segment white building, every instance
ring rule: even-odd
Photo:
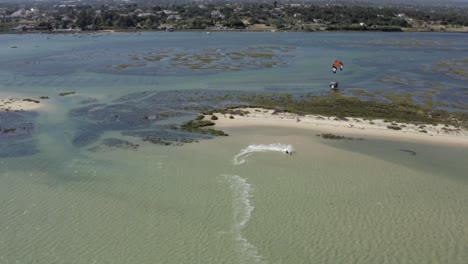
[[[226,17],[218,10],[213,10],[215,11],[211,11],[211,17],[214,18],[219,18],[223,19]]]

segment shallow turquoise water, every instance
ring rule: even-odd
[[[118,96],[133,92],[151,90],[208,88],[217,89],[290,91],[303,92],[326,92],[330,80],[338,80],[346,89],[357,88],[372,91],[378,89],[406,90],[410,92],[431,89],[438,85],[448,89],[443,94],[452,100],[459,96],[466,101],[466,81],[466,76],[458,76],[436,71],[438,63],[442,62],[466,69],[466,65],[457,66],[455,60],[466,59],[468,52],[465,34],[452,34],[364,33],[231,33],[221,32],[208,35],[201,33],[83,34],[73,35],[1,35],[0,40],[0,78],[3,89],[28,92],[47,93],[63,90],[75,90],[83,94],[108,95]],[[143,58],[153,54],[205,54],[211,49],[217,50],[215,54],[243,51],[247,48],[269,47],[291,47],[279,61],[285,63],[272,68],[243,71],[225,71],[197,70],[193,71],[169,63],[167,59],[147,63],[143,66],[112,70],[109,65],[135,64],[134,58]],[[221,59],[212,64],[250,68],[247,60],[240,61]],[[331,63],[339,57],[345,64],[344,72],[331,73]],[[396,78],[399,82],[381,83],[381,78]],[[13,44],[19,48],[12,49]]]
[[[123,114],[129,105],[143,103],[128,94],[150,91],[179,91],[188,95],[194,89],[204,90],[309,93],[327,93],[330,79],[336,79],[346,88],[424,92],[439,86],[447,87],[436,96],[445,102],[454,103],[466,102],[466,79],[441,72],[431,72],[437,62],[450,62],[467,56],[466,36],[461,34],[302,33],[172,33],[48,35],[0,35],[0,91],[28,97],[49,96],[47,109],[28,119],[33,125],[26,147],[37,149],[27,155],[2,151],[0,162],[0,262],[11,263],[335,263],[464,263],[467,258],[468,232],[467,148],[376,140],[330,142],[317,137],[310,131],[269,128],[249,128],[228,130],[232,136],[172,147],[151,144],[138,138],[120,134],[134,125],[103,128],[91,126],[110,116],[104,115],[94,119],[70,113],[96,103]],[[241,70],[190,69],[173,61],[149,62],[143,66],[119,69],[107,66],[132,63],[135,56],[147,56],[148,52],[208,56],[210,48],[225,54],[245,52],[248,47],[264,52],[273,49],[275,66],[271,68],[254,65]],[[244,164],[234,165],[235,156],[251,145],[261,145],[267,150],[246,155]],[[141,145],[136,150],[102,144],[105,138],[122,139]],[[228,60],[222,56],[211,64],[233,67],[253,62],[247,58]],[[0,136],[2,148],[23,149],[22,140]],[[330,72],[331,62],[337,57],[345,62],[345,70],[334,75]],[[86,132],[96,132],[96,139],[76,144],[77,136]],[[284,155],[280,146],[290,144],[297,150],[294,155]],[[161,121],[170,124],[184,121],[185,115]],[[58,92],[77,91],[76,95],[61,97]],[[398,78],[398,82],[380,82],[382,78]],[[287,48],[287,52],[278,52],[277,47]],[[88,108],[96,113],[102,108]]]

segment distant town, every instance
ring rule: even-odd
[[[4,1],[0,2],[0,33],[59,32],[100,31],[104,30],[121,31],[190,31],[194,30],[211,31],[321,31],[345,30],[362,31],[368,30],[379,31],[426,31],[449,32],[468,32],[468,6],[462,5],[438,6],[375,3],[327,1],[293,2],[272,1],[266,2],[225,2],[203,1],[179,2],[145,1],[119,1],[115,0],[101,1],[22,1]]]

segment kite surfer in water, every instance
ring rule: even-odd
[[[333,64],[332,69],[333,73],[336,73],[338,68],[341,70],[339,71],[343,70],[344,65],[343,65],[342,61],[338,60],[334,60],[336,61]]]
[[[341,70],[339,71],[343,70],[344,66],[343,62],[339,60],[335,60],[335,61],[332,66],[332,71],[334,74],[336,73],[338,68]],[[330,88],[334,90],[338,88],[338,82],[334,81],[333,81],[331,82],[330,83]]]

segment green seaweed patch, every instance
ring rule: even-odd
[[[211,121],[207,120],[193,120],[195,121],[190,121],[186,123],[183,127],[184,128],[199,128],[208,126],[212,126],[216,124],[215,123]]]
[[[142,67],[146,65],[142,63],[139,64],[122,64],[114,66],[112,67],[115,69],[116,69],[120,70],[129,68],[134,67]]]
[[[148,56],[143,58],[144,60],[152,62],[156,61],[160,61],[168,57],[169,56],[163,55],[155,55],[157,56],[148,57]]]
[[[211,121],[207,120],[192,120],[188,122],[181,126],[182,129],[191,132],[196,132],[205,134],[209,134],[217,136],[227,136],[229,135],[220,130],[213,129],[209,128],[206,128],[206,127],[215,125],[215,123]]]
[[[468,110],[468,105],[467,105],[451,104],[451,107],[457,109],[459,109]]]
[[[351,90],[351,93],[356,96],[370,97],[374,97],[375,95],[375,93],[371,93],[363,90],[361,89],[353,89],[355,90]]]
[[[252,58],[259,58],[272,59],[275,55],[276,54],[268,53],[246,53],[245,55]]]
[[[49,99],[49,97],[47,96],[40,96],[39,99]]]
[[[388,129],[397,130],[401,130],[402,128],[402,127],[395,125],[391,125],[387,126]]]
[[[423,103],[424,103],[423,106],[429,109],[432,109],[434,106],[434,102],[432,96],[433,95],[427,94],[424,96]]]
[[[242,110],[238,108],[230,108],[226,109],[221,109],[216,112],[218,112],[224,115],[237,115],[244,116],[250,113],[250,112],[246,110]]]
[[[412,85],[412,86],[416,85],[416,82],[411,80],[400,78],[399,77],[387,75],[377,79],[376,82],[378,82],[388,84],[393,84],[408,85]]]
[[[206,56],[197,56],[196,59],[204,63],[208,64],[213,62],[214,60],[215,62],[215,58]]]
[[[448,90],[448,89],[449,88],[444,85],[440,83],[436,82],[434,83],[432,83],[433,88],[438,92],[442,92]]]
[[[125,69],[132,66],[131,64],[122,64],[114,66],[115,69]]]
[[[446,71],[446,72],[450,74],[459,75],[465,77],[467,77],[468,75],[468,70],[467,70],[463,68],[451,68]]]
[[[216,136],[228,136],[228,134],[223,131],[214,129],[209,128],[211,129],[205,129],[204,128],[203,133],[208,134],[210,134]]]
[[[448,88],[444,86],[439,83],[435,83],[431,85],[435,88],[433,89],[424,91],[423,96],[422,94],[423,100],[423,105],[424,107],[432,109],[436,104],[434,103],[433,96],[442,93],[444,90],[445,92]],[[442,106],[439,104],[443,102],[438,102],[437,105]]]
[[[204,69],[206,65],[201,63],[197,64],[187,64],[187,67],[188,65],[191,69],[196,70],[200,69]]]
[[[436,72],[441,72],[446,74],[453,75],[467,79],[464,77],[468,77],[468,69],[467,71],[468,63],[468,59],[459,59],[455,60],[441,62],[438,62],[434,64],[435,66],[433,70]]]
[[[157,63],[161,60],[167,58],[170,65],[175,67],[186,68],[197,71],[202,70],[213,70],[238,71],[247,67],[254,68],[269,68],[286,63],[281,61],[284,57],[291,57],[292,55],[286,53],[293,49],[292,47],[272,46],[255,46],[233,51],[225,48],[206,48],[197,52],[176,52],[176,49],[168,50],[160,50],[157,52],[151,52],[141,57],[137,55],[131,55],[133,61],[139,61],[143,60],[149,63]],[[107,66],[118,69],[124,69],[132,67],[144,66],[147,64],[141,63],[134,64],[130,63],[126,63],[115,66]]]
[[[409,93],[397,93],[393,91],[390,92],[382,95],[382,96],[387,99],[394,103],[401,104],[413,104],[413,95]]]
[[[149,142],[155,144],[166,146],[180,146],[186,143],[198,142],[197,140],[191,139],[182,139],[176,142],[168,141],[163,139],[159,137],[152,136],[148,136],[143,139],[143,141]]]
[[[436,66],[443,67],[448,67],[453,66],[453,64],[448,62],[438,62],[437,61]]]
[[[437,102],[437,106],[441,107],[445,107],[450,106],[448,104],[442,101],[438,101],[440,102]]]
[[[443,88],[443,89],[430,90],[424,91],[424,94],[429,95],[435,95],[439,94],[444,91],[448,89],[447,88]]]

